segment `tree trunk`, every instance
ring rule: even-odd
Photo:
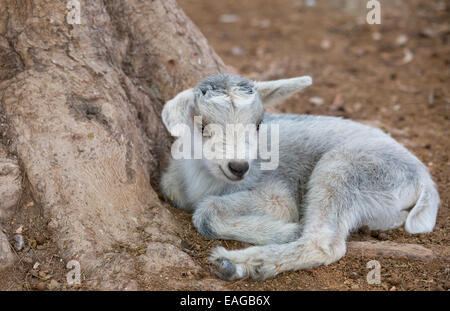
[[[44,221],[42,231],[48,232],[63,261],[77,260],[81,265],[82,284],[89,288],[111,289],[160,288],[205,288],[215,281],[194,281],[181,277],[182,270],[201,271],[200,267],[181,249],[175,221],[169,211],[162,206],[154,190],[157,186],[161,167],[168,155],[170,139],[159,118],[163,103],[180,91],[193,85],[205,75],[227,69],[196,27],[177,6],[174,0],[139,1],[128,0],[81,1],[81,24],[69,24],[66,19],[68,12],[67,1],[37,0],[0,0],[0,143],[7,151],[3,157],[19,165],[21,177],[15,176],[16,185],[12,191],[24,188],[23,195],[29,193]],[[16,195],[17,213],[27,214],[25,203]],[[0,189],[11,182],[11,174],[0,174]],[[5,215],[1,221],[6,228],[12,221]]]

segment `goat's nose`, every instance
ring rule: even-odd
[[[229,162],[228,167],[231,173],[238,177],[242,177],[248,170],[249,169],[249,165],[248,162]]]

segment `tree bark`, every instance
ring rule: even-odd
[[[52,241],[57,247],[59,256],[66,261],[75,260],[80,261],[84,285],[90,288],[111,289],[162,288],[188,288],[208,288],[215,282],[186,280],[180,276],[184,269],[200,271],[200,267],[181,250],[177,224],[168,210],[162,206],[155,192],[163,162],[167,157],[170,145],[170,137],[160,121],[160,114],[164,102],[180,91],[192,86],[203,76],[227,69],[199,31],[172,0],[139,1],[129,0],[81,1],[81,24],[70,25],[66,20],[68,1],[38,0],[0,0],[0,113],[1,119],[0,142],[8,151],[9,156],[17,159],[28,189],[47,221]],[[161,275],[168,276],[171,281],[159,284],[154,282]]]

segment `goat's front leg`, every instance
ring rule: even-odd
[[[292,241],[298,238],[301,230],[298,211],[295,201],[287,189],[281,184],[275,184],[271,183],[259,188],[255,190],[238,192],[222,196],[209,196],[200,202],[193,216],[193,221],[194,225],[201,234],[209,238],[236,240],[256,244],[261,244],[284,243]]]

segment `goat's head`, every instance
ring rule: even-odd
[[[204,79],[194,88],[183,91],[174,98],[166,103],[162,113],[163,122],[172,135],[181,138],[183,149],[183,156],[195,159],[202,159],[205,166],[215,177],[230,183],[237,183],[243,179],[251,167],[251,161],[257,157],[258,131],[264,115],[263,104],[270,104],[280,100],[311,84],[311,77],[304,77],[264,82],[253,82],[237,75],[223,74],[215,74]],[[172,146],[172,156],[175,148],[180,146]]]

